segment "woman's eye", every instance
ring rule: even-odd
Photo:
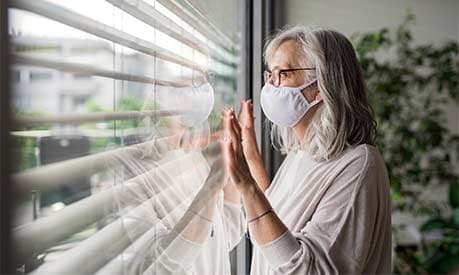
[[[280,78],[283,80],[287,78],[288,77],[287,72],[281,72],[280,74]]]

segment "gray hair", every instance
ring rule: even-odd
[[[342,34],[333,30],[300,26],[285,28],[278,33],[266,44],[264,54],[265,63],[267,64],[281,44],[287,41],[295,41],[300,50],[297,52],[298,56],[299,66],[316,67],[316,70],[306,73],[306,82],[316,77],[319,90],[324,102],[316,112],[308,128],[302,141],[295,136],[291,127],[282,127],[272,124],[271,135],[271,140],[274,147],[282,152],[287,153],[292,150],[305,149],[317,160],[327,160],[335,158],[343,152],[347,147],[362,144],[369,144],[374,145],[376,136],[376,122],[374,118],[374,114],[367,97],[367,90],[356,53],[350,41]]]

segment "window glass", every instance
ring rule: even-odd
[[[238,70],[244,65],[241,59],[243,0],[193,1],[150,0],[146,1],[116,0],[38,0],[34,1],[13,1],[9,13],[9,30],[12,60],[11,71],[12,107],[15,125],[10,135],[14,145],[14,183],[20,194],[15,206],[13,234],[17,261],[16,268],[24,273],[51,274],[87,273],[130,274],[162,270],[174,260],[173,255],[204,255],[198,248],[195,253],[183,254],[184,246],[177,241],[186,236],[187,229],[174,236],[178,223],[185,222],[187,228],[198,221],[195,217],[183,222],[191,204],[208,180],[212,165],[219,155],[216,141],[221,137],[220,112],[224,106],[236,106],[243,92],[238,90]],[[216,203],[217,211],[211,226],[197,224],[201,231],[211,230],[208,252],[219,253],[222,239],[217,234],[226,234],[225,202],[220,194]],[[235,270],[236,261],[217,267],[202,256],[188,263],[187,256],[172,268],[181,269],[189,265],[197,272],[206,268],[223,268]],[[225,238],[225,254],[222,258],[229,262],[228,242]],[[241,220],[235,219],[235,224],[241,226]],[[146,246],[157,249],[146,252]],[[243,237],[239,236],[231,248]],[[165,249],[169,258],[165,260]]]

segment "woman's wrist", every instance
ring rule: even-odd
[[[256,180],[251,179],[250,180],[238,186],[238,190],[244,199],[244,197],[252,196],[255,192],[256,192],[258,187],[255,181]]]

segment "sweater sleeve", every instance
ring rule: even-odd
[[[223,208],[223,224],[225,232],[227,243],[227,248],[230,252],[241,240],[246,230],[246,221],[245,216],[240,205],[226,201],[224,201]]]
[[[187,270],[191,269],[196,259],[201,253],[203,245],[188,240],[179,234],[174,234],[171,232],[162,231],[156,233],[154,240],[149,247],[144,248],[151,254],[147,254],[147,260],[143,265],[147,262],[150,262],[148,267],[142,274],[174,274],[181,273],[186,274]],[[171,240],[171,234],[175,237]]]
[[[312,217],[301,230],[297,232],[287,231],[278,238],[266,244],[258,246],[261,253],[267,260],[274,274],[357,274],[368,273],[366,266],[370,255],[376,255],[385,249],[390,248],[390,244],[380,244],[382,236],[387,236],[384,231],[390,230],[390,201],[387,175],[383,161],[367,153],[349,164],[340,174],[325,193]]]

